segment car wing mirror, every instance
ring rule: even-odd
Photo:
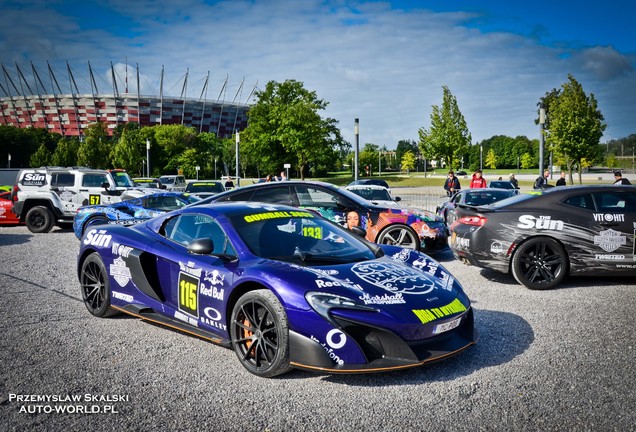
[[[362,238],[366,238],[366,231],[362,228],[358,226],[354,226],[349,229],[353,232],[352,233]]]
[[[400,202],[401,200],[402,199],[398,196],[396,196],[395,198],[394,196],[394,201],[396,202]]]
[[[110,184],[107,182],[103,182],[101,185],[101,187],[105,189],[109,189],[110,188]]]
[[[187,247],[188,252],[193,254],[202,255],[208,255],[212,253],[214,249],[214,244],[211,238],[198,238],[189,243]]]

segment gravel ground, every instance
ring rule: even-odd
[[[297,370],[276,379],[259,379],[244,370],[230,350],[129,317],[93,318],[82,304],[75,268],[78,243],[71,231],[56,228],[49,234],[33,235],[24,227],[0,228],[0,365],[0,430],[149,430],[161,427],[167,430],[268,431],[425,431],[473,431],[477,430],[530,431],[636,431],[636,342],[634,334],[635,281],[623,279],[570,278],[559,290],[533,292],[515,283],[513,277],[462,265],[447,251],[436,256],[463,284],[476,309],[476,325],[482,335],[479,343],[456,357],[433,365],[397,372],[368,375],[321,375]],[[36,398],[60,398],[56,401],[40,401]],[[65,401],[75,396],[79,402]]]

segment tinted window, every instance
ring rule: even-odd
[[[293,204],[290,193],[290,187],[276,187],[274,188],[266,188],[260,189],[256,188],[253,192],[251,199],[251,201],[265,202],[267,203],[284,204],[289,205]]]
[[[214,245],[213,254],[225,254],[236,255],[234,248],[230,244],[226,235],[214,219],[206,215],[192,214],[184,214],[170,220],[163,229],[162,234],[168,238],[185,246],[194,240],[200,238],[210,238]]]
[[[588,209],[593,210],[594,208],[594,204],[592,198],[590,194],[586,194],[582,195],[578,195],[569,197],[563,201],[563,203],[571,206]]]
[[[299,186],[296,190],[300,206],[307,207],[338,208],[347,207],[351,207],[351,205],[347,205],[336,195],[329,191],[320,188]]]
[[[596,202],[597,210],[601,212],[636,212],[636,194],[631,193],[611,192],[606,192],[602,193],[593,193],[594,201]]]
[[[85,174],[82,179],[82,187],[101,187],[103,183],[108,182],[106,175],[96,174]]]
[[[52,175],[51,184],[53,186],[61,187],[66,186],[74,186],[74,180],[75,178],[74,174],[68,173],[55,173]]]

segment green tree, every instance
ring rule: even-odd
[[[363,148],[360,152],[359,156],[359,160],[361,171],[365,172],[365,167],[369,166],[369,174],[371,175],[375,169],[377,172],[378,160],[378,152],[379,146],[370,143],[366,143]]]
[[[249,124],[245,131],[241,133],[241,144],[245,143],[245,152],[249,155],[257,155],[258,165],[269,170],[280,169],[284,163],[293,163],[297,165],[301,180],[305,175],[305,169],[311,162],[318,163],[324,162],[325,154],[332,155],[337,148],[346,146],[337,127],[337,121],[330,118],[323,119],[319,114],[328,104],[324,100],[318,99],[315,92],[306,90],[301,82],[293,80],[287,80],[281,84],[270,80],[264,90],[255,92],[258,101],[249,111]]]
[[[495,153],[494,149],[490,149],[487,154],[485,160],[485,166],[486,166],[492,169],[496,169],[497,161],[497,157]]]
[[[72,166],[77,165],[77,161],[79,146],[80,144],[77,138],[73,137],[64,137],[59,140],[56,148],[51,157],[51,164],[58,166]]]
[[[401,166],[402,170],[406,171],[408,175],[410,171],[411,170],[415,168],[415,156],[413,152],[409,151],[407,151],[402,157],[401,162]]]
[[[455,167],[456,163],[464,153],[471,142],[472,138],[469,132],[464,118],[460,111],[455,97],[446,86],[443,86],[443,100],[441,109],[437,106],[432,106],[431,121],[431,127],[427,130],[423,128],[419,128],[419,145],[422,155],[427,159],[444,159],[447,163],[447,168]]]
[[[566,158],[570,178],[574,166],[582,168],[584,159],[591,161],[597,160],[602,152],[600,145],[600,140],[606,127],[602,113],[598,108],[597,102],[593,94],[586,95],[581,85],[572,75],[568,75],[568,82],[563,84],[561,90],[555,98],[550,102],[549,120],[549,136],[556,152],[563,154]],[[579,183],[582,183],[582,169],[578,169]]]
[[[137,123],[126,123],[123,127],[118,130],[119,134],[119,138],[114,145],[111,154],[111,161],[113,165],[118,168],[122,168],[131,173],[141,173],[142,176],[146,174],[142,171],[145,163],[146,155],[146,142],[139,126]]]
[[[521,168],[525,169],[529,169],[534,167],[538,165],[537,161],[536,163],[536,158],[534,157],[529,153],[526,153],[521,156]]]
[[[102,122],[97,122],[89,125],[84,131],[84,140],[80,144],[78,151],[77,163],[81,166],[85,166],[95,168],[101,168],[105,169],[110,167],[110,151],[109,138],[106,124]]]
[[[35,167],[46,166],[51,164],[52,154],[45,144],[42,144],[35,153],[32,154],[30,158],[30,166]]]

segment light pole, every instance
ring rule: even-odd
[[[381,153],[379,150],[378,155],[378,163],[379,161],[378,170],[378,176],[381,176]]]
[[[147,177],[150,177],[150,142],[148,138],[146,141],[146,158],[147,164],[146,162],[147,172]]]
[[[217,164],[218,158],[215,157],[214,162],[214,178],[217,179]]]
[[[11,166],[11,160],[12,158],[10,153],[8,153],[8,168],[12,167]]]
[[[483,144],[484,143],[480,144],[480,170],[484,171],[483,170]]]
[[[199,180],[199,174],[200,166],[198,165],[195,167],[196,171],[196,180]]]
[[[240,136],[238,130],[236,133],[236,154],[235,171],[235,175],[237,182],[236,186],[238,187],[240,186],[239,173],[239,152]]]
[[[359,119],[355,117],[354,124],[355,143],[354,166],[354,180],[358,180],[359,164]]]
[[[539,175],[542,176],[544,167],[544,153],[545,139],[544,135],[545,115],[545,105],[542,103],[540,103],[539,121],[540,131],[540,136],[539,159]]]

